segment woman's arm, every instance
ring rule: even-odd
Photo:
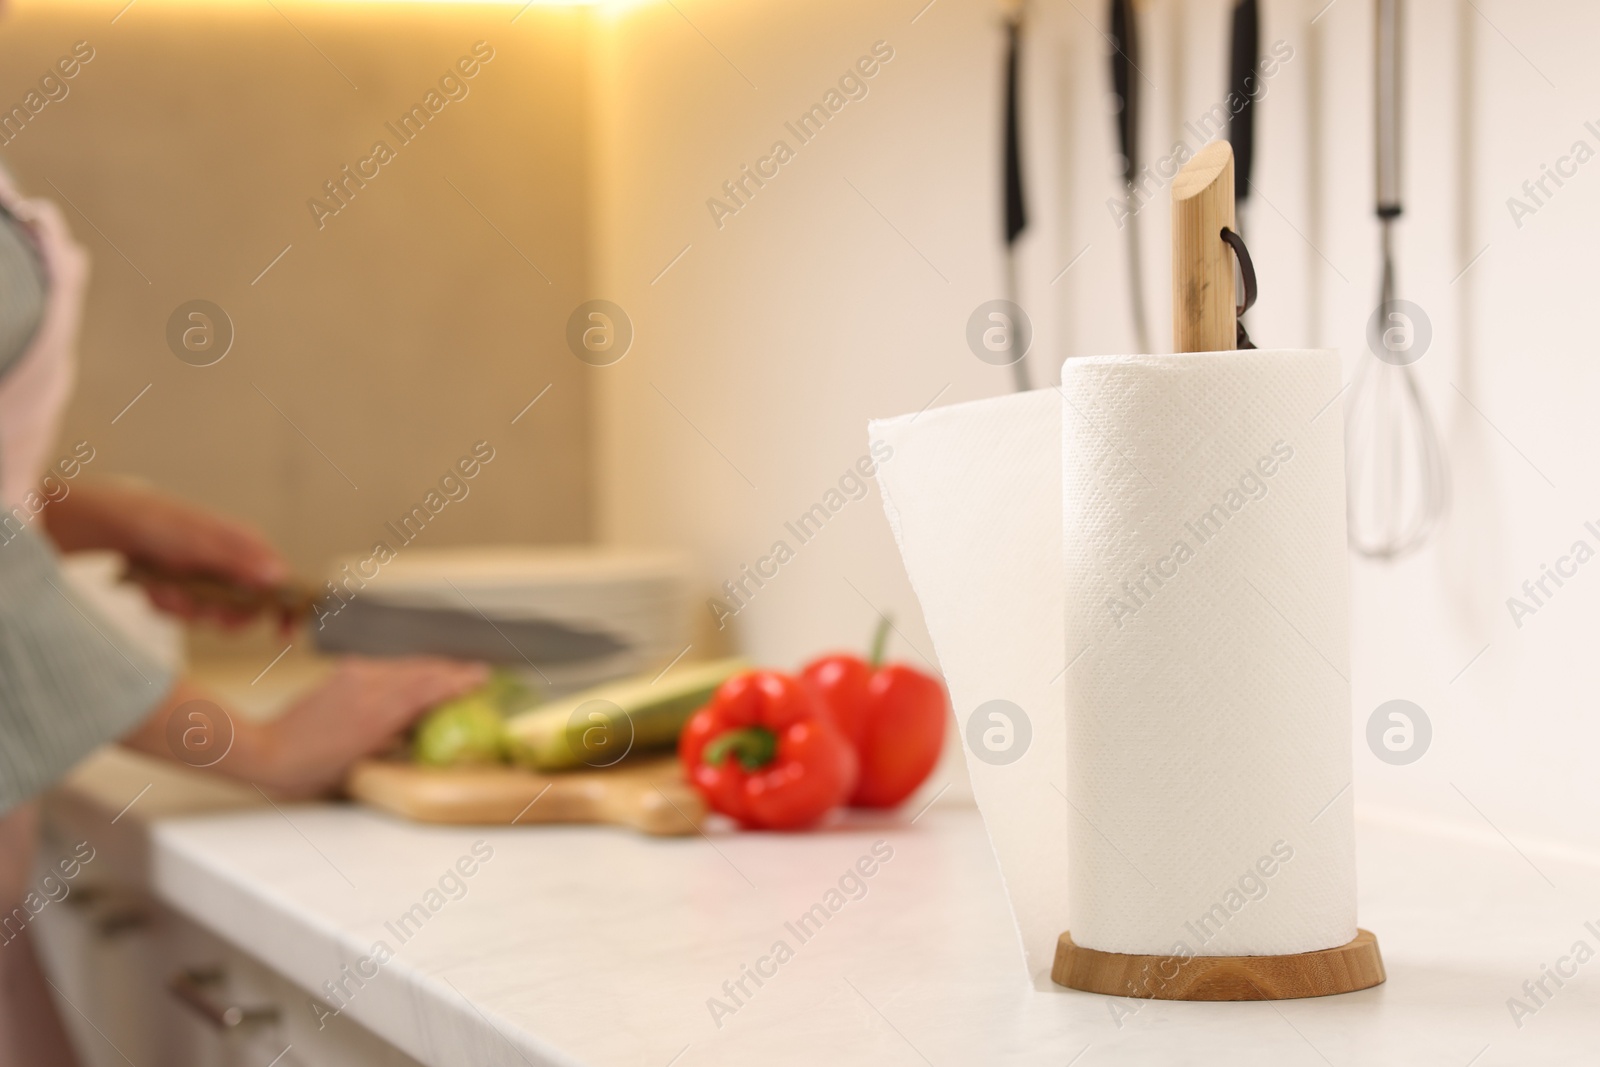
[[[99,549],[117,550],[131,561],[151,564],[171,573],[214,575],[254,588],[270,588],[289,580],[291,568],[269,541],[247,524],[204,510],[168,494],[131,482],[103,481],[74,486],[69,494],[43,510],[44,522],[50,537],[63,552]],[[159,609],[188,619],[203,618],[229,625],[245,622],[248,617],[198,605],[173,586],[155,585],[146,587],[153,604]]]
[[[385,750],[422,712],[486,682],[489,672],[481,665],[433,658],[419,657],[393,660],[342,659],[331,678],[302,696],[280,718],[258,723],[226,709],[222,702],[189,680],[180,680],[166,699],[135,730],[122,739],[122,745],[145,754],[203,767],[289,797],[307,797],[327,792],[341,783],[345,770],[353,761]]]
[[[422,657],[399,660],[348,659],[341,662],[330,679],[303,696],[280,718],[262,724],[235,713],[191,681],[181,679],[121,743],[144,753],[202,767],[291,796],[313,795],[337,786],[350,762],[382,750],[427,709],[485,682],[488,671],[480,665]],[[269,587],[287,580],[290,567],[266,539],[248,525],[203,510],[164,493],[132,483],[105,482],[80,486],[45,510],[48,532],[61,550],[111,549],[174,573],[219,576],[252,586]],[[196,605],[175,587],[158,585],[146,588],[156,608],[189,618],[206,616],[229,625],[247,618]]]

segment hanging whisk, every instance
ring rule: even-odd
[[[1418,308],[1397,299],[1392,238],[1393,223],[1400,214],[1400,0],[1376,0],[1376,54],[1375,109],[1377,210],[1381,228],[1382,256],[1379,306],[1367,331],[1371,354],[1360,361],[1351,388],[1346,421],[1347,509],[1350,546],[1369,558],[1395,559],[1425,544],[1448,508],[1448,472],[1443,451],[1411,365],[1424,354],[1432,331]]]

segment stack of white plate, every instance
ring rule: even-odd
[[[408,548],[378,570],[319,632],[318,643],[325,650],[377,655],[437,654],[485,660],[516,671],[554,692],[569,691],[664,665],[685,649],[688,628],[685,563],[669,553],[593,547]],[[335,567],[335,584],[351,571]]]

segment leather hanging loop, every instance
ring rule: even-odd
[[[1227,227],[1223,227],[1220,232],[1221,238],[1232,250],[1238,262],[1244,290],[1243,301],[1236,309],[1236,347],[1242,350],[1255,348],[1248,335],[1241,318],[1255,303],[1258,295],[1257,280],[1250,254],[1241,236]]]

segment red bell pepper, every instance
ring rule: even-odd
[[[857,777],[857,760],[853,749],[814,694],[793,677],[778,672],[759,670],[736,675],[724,683],[686,725],[679,739],[679,756],[688,777],[712,808],[751,828],[796,829],[812,824],[849,798]]]
[[[803,669],[801,679],[819,695],[857,752],[861,768],[857,784],[849,802],[853,807],[890,808],[902,803],[928,776],[939,760],[947,725],[948,703],[944,687],[938,679],[904,664],[880,665],[889,624],[884,618],[875,636],[869,661],[852,654],[833,654],[814,660]]]

